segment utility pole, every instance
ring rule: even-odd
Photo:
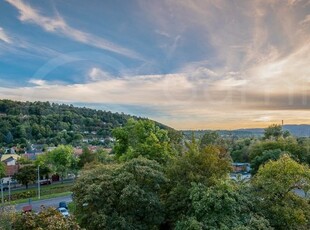
[[[39,172],[40,168],[39,164],[37,170],[37,174],[38,182],[37,180],[38,184],[38,199],[40,199],[40,170]]]
[[[0,183],[1,181],[1,197],[2,205],[4,205],[4,200],[3,187],[3,179],[1,179]]]
[[[9,195],[9,205],[11,202],[11,180],[10,178],[9,183],[8,191]]]

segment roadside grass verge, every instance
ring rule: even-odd
[[[71,194],[71,190],[72,188],[73,182],[69,182],[71,183],[60,183],[49,185],[47,185],[41,186],[40,191],[40,195],[41,199],[46,199]],[[37,188],[28,188],[30,189],[16,190],[12,191],[10,198],[8,192],[5,192],[4,197],[5,203],[9,203],[10,199],[12,205],[13,204],[28,202],[30,198],[33,201],[38,199],[38,192]]]
[[[73,193],[69,191],[67,192],[58,193],[46,195],[41,196],[39,200],[38,197],[27,198],[25,199],[21,199],[13,201],[12,200],[10,204],[13,205],[24,203],[30,202],[29,201],[30,198],[32,202],[33,201],[41,200],[45,199],[49,199],[63,196],[70,195]],[[8,202],[7,204],[9,204]]]

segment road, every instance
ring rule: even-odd
[[[53,207],[57,208],[59,204],[59,202],[63,201],[67,202],[67,203],[72,201],[71,195],[67,195],[67,196],[58,197],[56,198],[46,199],[42,200],[34,201],[31,202],[32,208],[33,211],[38,212],[40,211],[41,205],[43,205],[47,208],[48,207]],[[23,204],[19,204],[15,205],[16,212],[17,211],[22,211],[22,207],[30,204],[28,203],[21,203]]]

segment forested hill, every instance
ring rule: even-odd
[[[0,100],[0,146],[12,146],[18,144],[25,145],[30,143],[54,145],[63,144],[70,144],[77,145],[88,141],[108,145],[111,138],[111,130],[116,127],[123,125],[131,116],[121,113],[114,113],[106,111],[75,107],[71,105],[43,102],[23,102],[7,100]]]

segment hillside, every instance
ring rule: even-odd
[[[0,100],[0,147],[6,146],[10,146],[18,144],[24,146],[31,143],[52,145],[67,144],[77,145],[86,142],[91,142],[94,144],[108,145],[111,140],[111,130],[126,123],[127,119],[133,116],[129,115],[85,108],[81,108],[70,105],[45,102],[22,102],[7,100]],[[132,117],[136,119],[137,117]]]
[[[238,137],[242,138],[247,137],[262,137],[264,133],[264,129],[262,128],[248,128],[250,129],[246,129],[226,130],[216,130],[221,136],[226,137]],[[287,125],[283,125],[283,130],[286,130],[290,132],[293,136],[300,137],[309,137],[310,135],[310,125],[302,124],[300,125],[291,124]],[[203,136],[204,133],[212,130],[200,130],[190,131],[187,130],[182,132],[187,136],[190,136],[194,131],[195,136],[199,138]]]

